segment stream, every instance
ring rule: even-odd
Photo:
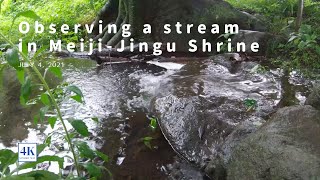
[[[150,118],[157,116],[153,109],[156,99],[173,94],[177,97],[199,96],[203,98],[227,92],[239,99],[247,96],[242,93],[237,94],[238,91],[251,93],[256,86],[261,92],[258,98],[262,96],[267,99],[260,102],[269,102],[271,107],[277,108],[294,104],[303,104],[308,93],[310,83],[293,73],[288,76],[284,76],[279,69],[266,70],[267,75],[254,75],[257,79],[250,81],[244,76],[238,76],[237,71],[244,66],[234,66],[230,69],[230,75],[224,76],[224,72],[229,65],[223,63],[219,66],[209,60],[198,62],[160,63],[127,63],[107,65],[103,67],[97,67],[95,62],[82,59],[62,59],[65,65],[64,70],[64,81],[78,86],[83,91],[85,103],[79,104],[72,100],[63,101],[60,106],[65,119],[74,118],[84,120],[90,129],[91,136],[86,139],[89,145],[107,154],[110,158],[110,162],[104,165],[112,172],[114,179],[207,179],[204,173],[189,161],[199,161],[190,159],[188,153],[184,154],[184,150],[176,148],[175,139],[167,133],[163,133],[159,128],[153,132],[149,126]],[[9,148],[16,152],[18,142],[42,143],[47,135],[53,131],[62,132],[62,126],[58,123],[54,130],[45,122],[38,125],[33,125],[33,116],[39,107],[27,108],[20,107],[19,98],[20,86],[13,71],[9,69],[4,69],[1,75],[0,98],[1,102],[0,107],[0,149]],[[61,141],[61,135],[55,134],[52,139],[53,147],[45,150],[42,155],[53,154],[66,155],[67,144]],[[40,168],[56,171],[57,165],[42,164]],[[142,142],[143,137],[152,137],[151,149]],[[50,85],[56,85],[60,81],[52,77],[47,77]],[[252,69],[257,67],[254,63],[244,67]],[[99,118],[99,123],[92,121],[92,117]],[[224,82],[228,82],[234,86],[223,86]],[[229,101],[224,99],[217,98],[218,101]],[[232,117],[238,116],[240,114],[233,114]],[[231,110],[225,113],[234,113]],[[160,100],[158,104],[164,103]],[[228,109],[234,107],[224,107]],[[250,85],[251,89],[247,89]]]

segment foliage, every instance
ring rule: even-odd
[[[140,142],[143,142],[144,145],[150,149],[153,149],[152,144],[151,144],[153,140],[155,140],[154,136],[153,138],[152,135],[148,135],[150,136],[146,136],[140,139]],[[156,132],[158,125],[157,119],[154,117],[149,117],[150,122],[149,123],[149,127],[151,131],[151,133],[155,134],[154,133]]]
[[[147,136],[147,137],[142,138],[142,140],[145,146],[146,146],[150,149],[153,149],[151,143],[152,139],[153,140],[155,139],[152,137]]]
[[[274,64],[283,68],[291,70],[292,69],[298,70],[306,75],[315,77],[319,74],[320,64],[319,52],[320,46],[320,2],[313,0],[305,0],[303,19],[303,24],[298,32],[295,32],[295,23],[298,7],[298,0],[227,0],[233,5],[239,8],[252,13],[258,13],[262,15],[264,20],[267,24],[271,33],[284,37],[288,41],[277,42],[273,42],[269,50],[269,54],[273,60]]]
[[[149,125],[153,131],[154,130],[157,128],[157,119],[155,118],[150,118],[150,122]]]
[[[253,99],[245,99],[244,102],[245,107],[247,108],[247,112],[254,110],[257,108],[257,101]]]
[[[282,65],[290,69],[297,68],[307,75],[311,75],[317,73],[320,68],[319,58],[320,54],[320,48],[319,41],[320,43],[319,35],[313,29],[310,25],[303,25],[297,33],[291,33],[290,38],[286,44],[281,44],[278,46],[279,50],[278,51],[283,54],[287,54],[285,55],[292,60],[283,62]]]
[[[105,0],[78,0],[70,1],[52,0],[48,1],[42,0],[26,0],[22,1],[4,0],[0,0],[4,2],[2,2],[2,9],[0,12],[0,23],[1,21],[0,31],[5,34],[10,32],[11,40],[15,43],[17,43],[19,38],[23,35],[18,31],[18,26],[21,21],[27,21],[31,24],[34,24],[33,20],[30,20],[22,17],[17,19],[11,28],[13,18],[18,17],[17,14],[31,10],[41,17],[40,22],[46,26],[51,23],[55,23],[58,27],[64,24],[72,25],[80,23],[80,24],[89,23],[93,21],[96,15],[98,9],[99,9],[105,4]],[[72,33],[66,34],[57,33],[53,35],[46,32],[38,35],[27,35],[22,38],[26,38],[34,40],[37,44],[48,44],[48,39],[61,39],[64,41],[70,41],[72,38],[78,40],[79,35],[73,34]],[[80,36],[84,36],[86,35],[80,32]],[[0,39],[0,44],[3,43]]]
[[[89,173],[87,177],[94,178],[99,178],[102,174],[102,170],[107,170],[103,167],[97,164],[92,160],[98,157],[104,162],[108,162],[108,156],[88,146],[86,142],[74,137],[88,137],[90,134],[85,122],[81,120],[63,119],[61,111],[58,103],[67,98],[72,99],[79,103],[83,103],[84,97],[80,89],[76,86],[63,83],[54,88],[50,88],[45,78],[46,73],[51,73],[58,78],[62,78],[62,72],[59,67],[47,68],[44,74],[33,64],[37,61],[38,54],[33,55],[24,50],[22,52],[18,51],[18,47],[1,32],[0,33],[0,39],[9,44],[10,48],[12,48],[5,53],[5,63],[13,68],[17,72],[17,76],[21,84],[20,101],[26,107],[34,105],[42,106],[39,112],[35,117],[34,123],[47,121],[53,129],[59,121],[64,129],[64,140],[69,146],[69,150],[72,154],[72,157],[67,157],[72,159],[76,172],[76,176],[71,171],[67,178],[83,178],[84,172]],[[32,178],[43,179],[62,179],[61,174],[57,174],[47,171],[34,170],[34,171],[27,173],[18,173],[19,171],[35,167],[39,164],[45,162],[58,162],[60,170],[62,170],[65,157],[61,157],[54,155],[49,155],[39,156],[36,162],[17,163],[18,155],[10,150],[2,149],[4,150],[0,150],[0,179],[25,179]],[[57,132],[53,131],[42,144],[38,145],[38,155],[47,147],[51,147],[51,135]],[[18,13],[18,16],[22,16],[34,19],[39,17],[32,11]],[[68,130],[66,126],[67,120],[71,124],[73,128],[72,130]],[[20,63],[29,63],[30,67],[19,67]],[[9,166],[14,164],[18,164],[15,169],[11,169]],[[90,160],[82,163],[80,158],[85,158]],[[35,90],[34,86],[40,86],[39,90]],[[98,122],[97,118],[93,118],[94,122]],[[48,117],[48,112],[50,112],[50,116]],[[35,3],[39,1],[34,1]]]

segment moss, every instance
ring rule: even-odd
[[[240,27],[244,29],[251,29],[252,25],[256,23],[254,19],[251,18],[247,15],[237,10],[227,3],[222,1],[220,3],[220,1],[213,4],[215,5],[209,6],[205,9],[199,12],[197,12],[193,19],[194,22],[204,23],[202,24],[210,25],[214,23],[216,24],[223,25],[227,23],[232,23],[239,24]]]
[[[237,14],[235,10],[229,6],[224,3],[216,3],[216,5],[210,7],[204,11],[204,14],[201,14],[200,21],[200,22],[204,23],[208,23],[207,21],[212,19],[216,22],[218,23],[222,23],[223,21],[227,21],[236,19],[237,18]]]

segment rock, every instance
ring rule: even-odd
[[[306,100],[305,104],[308,105],[310,105],[319,110],[320,110],[320,85],[315,85],[314,88],[313,88],[311,93]]]
[[[153,32],[155,32],[152,36],[152,41],[157,42],[176,42],[177,46],[177,52],[189,52],[189,48],[188,42],[192,39],[196,40],[201,43],[202,39],[206,39],[208,42],[215,43],[219,35],[208,33],[204,34],[200,34],[195,27],[190,33],[186,33],[185,29],[188,23],[192,22],[196,28],[199,24],[209,25],[208,28],[213,24],[219,24],[223,29],[225,24],[233,24],[237,23],[241,29],[260,30],[266,30],[265,25],[263,28],[264,23],[260,20],[247,13],[240,12],[225,1],[217,0],[185,0],[175,1],[169,0],[171,1],[162,1],[156,11],[159,9],[165,9],[167,13],[160,12],[161,16],[154,18],[154,22],[152,24],[154,28]],[[181,22],[182,25],[183,33],[179,34],[173,31],[169,34],[163,34],[163,24],[171,24],[172,26],[177,22]],[[184,7],[191,5],[192,9]],[[225,33],[222,30],[220,33],[221,34]],[[158,14],[153,12],[152,12],[152,14]]]
[[[273,41],[275,37],[271,34],[266,32],[253,31],[249,30],[240,30],[238,34],[234,35],[234,36],[232,39],[232,43],[235,47],[237,42],[244,42],[246,45],[246,53],[252,54],[255,55],[266,55],[268,49],[269,43],[269,42],[272,38]],[[255,53],[251,51],[250,45],[255,42],[259,43],[259,52]]]
[[[210,60],[199,62],[191,62],[187,64],[178,72],[171,76],[170,82],[166,81],[165,85],[160,85],[163,92],[169,92],[153,101],[152,105],[154,114],[158,117],[158,123],[164,135],[173,148],[181,155],[189,161],[204,169],[211,160],[216,160],[220,155],[224,156],[230,152],[232,148],[225,145],[226,140],[230,144],[241,139],[242,136],[252,132],[263,123],[262,117],[272,112],[279,96],[277,94],[281,93],[278,83],[270,73],[261,74],[250,72],[258,63],[246,62],[229,63],[230,61],[217,56]],[[257,100],[258,108],[254,111],[249,111],[244,104],[244,100],[248,98]],[[207,168],[208,172],[217,169]],[[239,128],[238,133],[232,133]],[[224,157],[220,159],[224,162]],[[164,87],[167,87],[167,91]]]
[[[238,145],[233,152],[230,161],[226,164],[227,172],[227,179],[301,179],[310,179],[320,177],[320,111],[317,110],[310,106],[294,106],[280,109],[277,113],[272,116],[270,120],[266,123],[258,130],[255,133],[251,134],[240,143]]]
[[[218,179],[216,180],[225,179],[227,175],[225,163],[226,164],[230,161],[231,155],[233,151],[242,140],[250,134],[255,132],[265,121],[262,119],[252,118],[254,119],[249,119],[243,122],[235,128],[235,130],[226,138],[224,142],[221,146],[221,150],[219,155],[208,163],[205,169],[206,174],[213,179]]]
[[[225,169],[223,161],[219,158],[216,158],[208,163],[205,169],[205,173],[211,178],[215,180],[225,180],[227,175],[226,169]]]
[[[256,31],[266,32],[267,30],[267,26],[266,28],[265,22],[264,22],[258,17],[247,12],[243,11],[240,11],[244,14],[250,18],[254,23],[252,25],[252,29]]]
[[[184,160],[174,157],[175,160],[173,164],[167,165],[168,172],[167,172],[169,175],[168,179],[171,180],[191,180],[196,179],[198,180],[205,179],[205,174],[194,167],[191,164]]]

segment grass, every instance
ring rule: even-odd
[[[23,11],[30,10],[34,11],[37,15],[41,17],[41,23],[45,25],[47,24],[54,23],[58,26],[62,24],[67,24],[72,26],[79,23],[81,24],[90,23],[94,20],[96,14],[99,10],[105,3],[105,0],[75,0],[71,1],[53,0],[48,1],[46,0],[17,0],[14,2],[11,0],[4,0],[1,7],[0,18],[1,25],[0,27],[0,31],[11,38],[14,43],[17,43],[19,38],[24,37],[18,30],[18,26],[20,22],[27,19],[22,18],[18,18],[14,24],[10,32],[12,21],[16,14]],[[30,34],[26,37],[45,43],[49,39],[55,39],[59,38],[60,34],[57,34],[54,36],[46,33],[39,35],[35,38]],[[71,35],[70,34],[66,37],[70,38]],[[31,24],[32,21],[28,20]],[[61,37],[62,39],[65,37]]]

